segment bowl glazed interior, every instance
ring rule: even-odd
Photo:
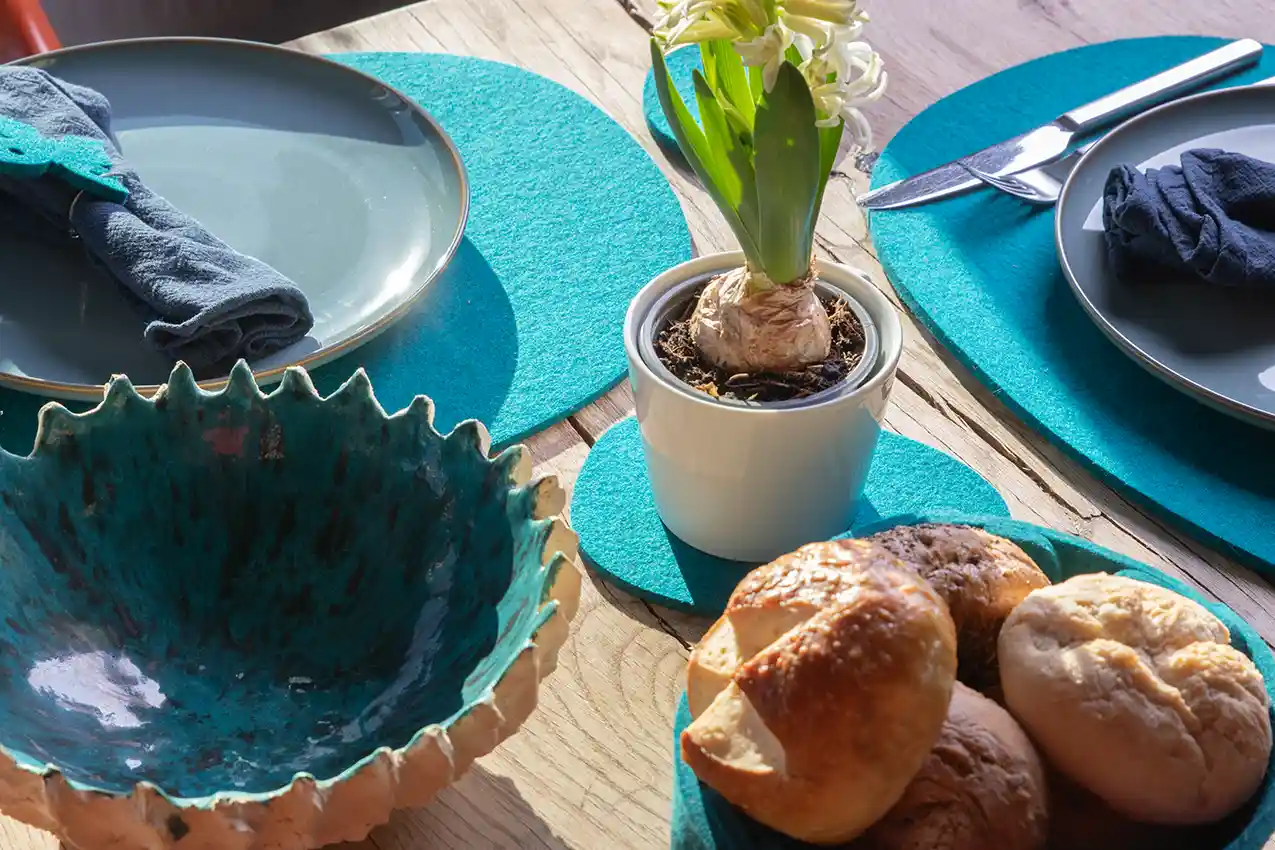
[[[78,417],[55,405],[46,408],[31,457],[0,456],[0,743],[19,764],[37,771],[53,766],[74,784],[124,794],[144,779],[177,798],[202,798],[221,792],[263,793],[285,786],[298,773],[331,779],[382,747],[402,748],[427,724],[448,724],[488,694],[549,614],[541,605],[552,570],[541,562],[551,523],[533,517],[535,491],[511,483],[517,449],[489,460],[481,425],[466,423],[444,438],[432,428],[427,400],[387,418],[361,372],[329,399],[320,400],[302,371],[291,372],[277,391],[263,397],[242,363],[225,391],[203,394],[182,366],[155,400],[141,399],[124,380],[112,384],[101,407]]]

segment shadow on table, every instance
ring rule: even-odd
[[[463,778],[442,792],[427,807],[396,811],[388,824],[373,831],[370,842],[382,850],[432,850],[444,848],[491,848],[495,850],[557,850],[569,847],[540,817],[522,796],[512,780],[492,773],[476,764]],[[358,844],[326,850],[364,850]]]
[[[626,591],[595,570],[587,558],[581,557],[586,567],[585,575],[612,609],[647,628],[658,630],[671,635],[687,648],[699,641],[712,623],[709,618],[647,602]]]

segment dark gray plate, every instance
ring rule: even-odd
[[[146,39],[68,49],[25,60],[69,81],[99,89],[112,101],[115,133],[125,154],[151,188],[194,217],[238,251],[258,257],[294,280],[310,300],[317,325],[304,341],[251,365],[265,384],[292,364],[316,365],[368,341],[402,315],[451,258],[461,239],[470,193],[458,152],[444,131],[418,106],[373,78],[333,62],[286,49],[240,42],[196,39]],[[117,288],[97,275],[80,256],[0,235],[0,384],[62,398],[100,398],[102,384],[114,373],[126,373],[143,391],[165,381],[173,365],[143,342],[141,323]]]
[[[1218,409],[1267,428],[1275,428],[1275,291],[1237,291],[1189,281],[1164,280],[1125,282],[1117,279],[1107,260],[1103,240],[1101,197],[1107,174],[1118,164],[1133,164],[1142,169],[1178,163],[1181,152],[1200,147],[1222,148],[1275,162],[1275,86],[1260,85],[1209,92],[1164,105],[1123,124],[1094,146],[1073,170],[1056,208],[1056,240],[1062,268],[1083,307],[1111,340],[1152,373]]]

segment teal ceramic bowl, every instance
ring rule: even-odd
[[[397,807],[422,805],[520,726],[535,706],[539,680],[552,670],[579,598],[574,535],[557,515],[565,500],[554,479],[530,480],[530,461],[519,447],[489,458],[486,431],[473,421],[444,436],[432,428],[432,404],[423,397],[392,417],[381,410],[362,371],[329,398],[319,398],[304,370],[294,369],[266,396],[241,362],[223,391],[206,393],[182,364],[153,398],[145,399],[122,376],[109,383],[101,406],[80,415],[53,403],[42,409],[34,452],[26,458],[0,452],[0,811],[56,834],[73,850],[300,850],[363,837]]]
[[[964,524],[979,527],[1017,542],[1055,582],[1086,573],[1107,572],[1157,584],[1203,604],[1227,625],[1233,646],[1251,657],[1263,676],[1275,713],[1275,657],[1260,636],[1228,607],[1207,601],[1186,585],[1160,571],[1072,535],[1004,518],[975,517],[945,512],[919,516],[896,516],[859,531],[862,538],[894,526],[930,522]],[[675,850],[809,850],[815,846],[782,835],[748,818],[713,790],[700,782],[680,757],[680,736],[692,719],[684,696],[677,711],[674,735],[675,768],[671,847]],[[1262,850],[1275,830],[1275,754],[1262,787],[1245,806],[1221,822],[1201,828],[1185,828],[1148,836],[1149,845],[1169,850]],[[843,850],[854,850],[858,845],[851,841]]]

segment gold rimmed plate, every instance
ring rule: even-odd
[[[227,40],[166,38],[123,41],[72,48],[23,60],[63,79],[99,90],[112,102],[114,131],[123,153],[149,187],[201,223],[235,250],[266,262],[294,281],[308,298],[316,324],[306,339],[251,364],[259,383],[272,383],[291,365],[317,366],[370,340],[403,315],[453,257],[463,234],[469,206],[469,186],[457,148],[437,122],[410,99],[362,72],[325,59],[279,47]],[[127,373],[142,392],[151,393],[169,374],[173,363],[143,340],[144,322],[119,287],[96,271],[83,254],[0,233],[0,385],[56,398],[93,400],[112,374]],[[225,383],[226,374],[200,375],[206,388]]]

